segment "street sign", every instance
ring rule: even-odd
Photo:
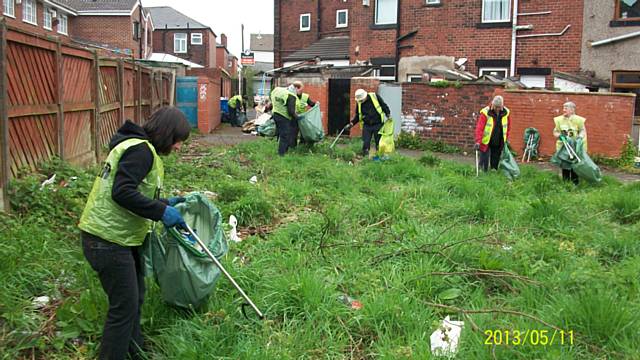
[[[246,51],[241,54],[241,64],[244,65],[254,65],[255,63],[254,53],[249,51],[250,50],[244,50]]]

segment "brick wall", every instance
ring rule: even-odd
[[[320,37],[341,36],[349,35],[349,28],[351,24],[351,9],[353,5],[358,3],[358,1],[349,1],[345,2],[340,0],[334,1],[321,1],[320,20]],[[348,28],[336,28],[336,16],[338,10],[348,10]]]
[[[563,104],[568,101],[576,103],[578,115],[585,117],[588,140],[589,153],[613,157],[619,156],[627,135],[632,134],[632,125],[635,97],[629,94],[571,93],[555,93],[535,91],[506,91],[499,88],[496,93],[504,96],[506,106],[510,108],[513,114],[513,119],[510,142],[516,151],[521,152],[524,146],[523,134],[527,127],[536,127],[541,134],[540,151],[542,155],[551,156],[555,151],[555,139],[552,133],[554,126],[553,118],[562,114]]]
[[[370,78],[351,78],[350,104],[350,109],[351,119],[348,120],[351,121],[356,112],[354,109],[356,108],[355,93],[357,89],[363,89],[368,92],[377,92],[380,82],[378,79]],[[356,137],[361,136],[362,132],[359,125],[352,128],[350,132],[350,137]]]
[[[15,18],[5,15],[0,13],[0,16],[4,16],[7,24],[32,33],[43,35],[56,36],[60,36],[62,41],[71,41],[68,35],[61,34],[57,32],[57,27],[52,25],[52,30],[44,29],[43,25],[44,23],[44,8],[42,3],[37,2],[37,25],[27,23],[22,20],[23,16],[22,9],[23,4],[17,4],[14,0]],[[68,34],[72,34],[75,23],[75,17],[68,14]],[[59,15],[62,12],[58,11]]]
[[[307,47],[318,39],[317,8],[317,0],[274,0],[275,12],[275,33],[277,54],[275,58],[276,63],[275,67],[282,67],[282,59],[300,49]],[[300,14],[311,13],[310,31],[300,32]]]
[[[586,124],[589,142],[589,153],[612,157],[619,156],[627,135],[631,135],[635,96],[625,94],[574,93],[535,91],[521,91],[507,90],[491,85],[464,85],[461,89],[449,88],[437,88],[418,83],[419,84],[403,84],[403,131],[416,133],[426,139],[443,141],[449,144],[470,149],[474,143],[475,121],[473,117],[497,95],[504,95],[505,104],[511,111],[511,131],[509,140],[514,150],[521,153],[524,146],[523,131],[529,127],[535,127],[541,134],[540,155],[551,156],[555,151],[555,139],[553,135],[553,117],[561,115],[563,104],[568,101],[576,102],[578,115],[588,118]],[[599,120],[606,114],[606,121]]]
[[[221,118],[220,101],[221,73],[219,69],[192,69],[187,72],[187,76],[198,76],[198,128],[201,133],[207,134],[220,125]]]
[[[72,33],[72,37],[97,43],[104,44],[111,48],[116,48],[123,51],[128,48],[132,55],[137,58],[139,57],[139,42],[133,38],[133,22],[138,20],[137,9],[133,16],[80,16],[75,18]]]
[[[153,44],[154,51],[159,52],[167,53],[198,64],[208,68],[215,68],[217,63],[216,56],[211,55],[215,54],[216,44],[215,35],[210,29],[155,29],[153,38],[154,46]],[[187,33],[187,53],[174,53],[174,35],[177,33]],[[191,33],[199,33],[203,35],[203,45],[193,45],[191,42]]]
[[[320,109],[322,113],[322,120],[325,133],[328,131],[328,117],[329,95],[329,85],[328,80],[321,76],[311,78],[307,77],[290,77],[278,79],[278,84],[274,86],[286,86],[296,81],[301,81],[304,85],[303,92],[309,94],[311,101],[320,102]]]

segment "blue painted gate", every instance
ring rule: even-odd
[[[189,76],[177,77],[176,82],[176,90],[177,88],[176,101],[177,107],[185,114],[192,127],[197,127],[198,123],[198,102],[197,77]]]

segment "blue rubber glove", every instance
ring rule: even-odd
[[[179,203],[185,202],[186,200],[184,197],[180,196],[176,197],[172,197],[168,199],[168,205],[173,207]]]
[[[161,220],[165,226],[170,228],[176,226],[186,229],[186,224],[179,211],[171,206],[166,206],[165,210]]]

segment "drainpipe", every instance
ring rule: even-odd
[[[401,0],[397,0],[397,14],[396,35],[396,39],[395,64],[395,82],[397,83],[399,80],[399,64],[400,46],[400,42],[398,39],[400,38],[401,20]]]
[[[513,6],[512,25],[511,53],[510,72],[510,77],[515,77],[516,61],[516,47],[517,37],[518,15],[518,0],[514,0]]]
[[[317,40],[320,40],[321,36],[321,1],[319,0],[317,0]]]
[[[142,53],[143,47],[142,43],[143,41],[143,37],[141,33],[142,31],[142,18],[143,20],[142,12],[143,10],[141,1],[139,0],[139,9],[138,7],[139,13],[138,36],[139,48],[139,58],[142,59],[144,58]]]

